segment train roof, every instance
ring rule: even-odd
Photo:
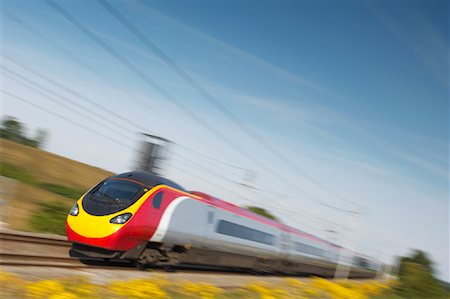
[[[168,179],[161,177],[149,172],[143,171],[132,171],[112,176],[111,178],[130,179],[141,183],[146,186],[151,187],[159,185],[166,185],[184,192],[187,192],[183,187],[172,181]]]

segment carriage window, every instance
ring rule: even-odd
[[[301,243],[297,242],[295,242],[295,249],[296,251],[312,255],[319,256],[323,256],[323,250],[319,248]]]
[[[159,192],[154,196],[153,201],[153,206],[155,209],[159,209],[161,205],[163,197],[163,192],[161,191]]]
[[[227,235],[239,238],[261,243],[269,245],[274,245],[275,241],[275,236],[267,233],[234,223],[223,220],[220,220],[217,227],[216,231],[221,234]]]

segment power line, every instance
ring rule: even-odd
[[[201,118],[196,112],[180,101],[142,71],[123,56],[120,54],[94,33],[60,6],[52,0],[45,0],[48,4],[83,33],[107,52],[114,58],[142,80],[145,83],[153,88],[183,111],[186,114],[193,119],[203,127],[219,137],[223,141],[247,158],[257,163],[252,156],[243,150],[235,143],[229,139],[223,134]]]
[[[260,162],[234,142],[203,119],[193,110],[168,92],[166,90],[110,46],[102,39],[95,34],[68,12],[52,0],[45,0],[52,8],[72,24],[78,29],[102,48],[147,84],[152,87],[174,104],[203,127],[212,132],[220,139],[238,152],[246,158],[254,163],[269,174],[276,173],[266,165]],[[275,177],[285,184],[292,186],[307,195],[309,199],[324,206],[338,210],[344,210],[342,209],[336,208],[324,202],[303,189],[284,178],[281,174],[276,174]]]
[[[115,120],[120,120],[123,122],[138,128],[143,131],[148,131],[147,129],[136,123],[125,118],[121,115],[111,110],[104,106],[98,104],[93,100],[74,90],[67,87],[63,84],[42,74],[28,66],[20,62],[8,55],[3,52],[2,56],[14,64],[19,66],[43,80],[48,82],[58,87],[68,93],[72,95],[93,106],[103,112],[109,114],[114,117]],[[126,127],[121,126],[125,129]]]
[[[32,89],[36,92],[45,97],[55,102],[55,98],[50,97],[41,92],[34,87],[28,85],[34,85],[45,90],[46,92],[51,93],[62,98],[68,100],[63,96],[53,92],[38,84],[34,83],[22,76],[6,68],[2,67],[5,73],[5,70],[9,76],[14,75],[18,77],[22,80],[26,82],[25,85]],[[46,112],[56,116],[66,121],[68,121],[84,129],[89,130],[87,127],[76,122],[72,121],[68,118],[52,111],[48,109],[44,108],[17,96],[7,91],[3,90],[4,93],[17,99],[27,104]],[[231,191],[221,186],[213,183],[197,175],[196,177],[200,179],[218,187],[224,190],[233,194],[238,194]],[[108,139],[109,140],[125,146],[126,145],[97,131],[92,131],[96,134]],[[63,103],[59,103],[61,105],[66,108],[70,110],[68,106]],[[95,121],[88,116],[82,115],[92,121]],[[105,125],[97,122],[98,125],[103,126]],[[11,79],[19,81],[13,77],[10,77]],[[193,173],[189,172],[190,175],[194,175]],[[128,148],[132,149],[131,147],[127,146]],[[183,160],[177,159],[181,162]],[[211,174],[214,174],[211,170]],[[225,178],[220,176],[218,177]],[[80,108],[79,106],[76,107]]]
[[[236,196],[240,196],[237,193],[229,189],[224,187],[221,185],[211,182],[211,181],[197,175],[180,167],[178,163],[176,166],[172,166],[175,168],[191,176],[196,178],[201,181],[206,182],[209,184],[221,189],[232,194]]]
[[[235,192],[230,190],[230,189],[223,187],[223,185],[216,184],[212,182],[209,180],[204,179],[204,178],[184,169],[185,168],[180,168],[178,164],[174,167],[181,171],[200,180],[223,190],[238,197],[240,196]],[[277,212],[285,214],[295,215],[298,216],[299,214],[293,211],[282,209],[276,207],[263,204],[254,200],[248,200],[251,202],[266,208],[273,209]],[[301,225],[309,228],[314,230],[318,230],[315,228],[301,221]],[[187,165],[189,164],[184,164]],[[237,183],[239,182],[234,182]]]
[[[128,90],[118,85],[117,83],[113,82],[106,77],[99,74],[96,69],[95,69],[88,64],[84,62],[78,57],[73,53],[66,49],[39,30],[29,24],[25,21],[14,15],[8,11],[2,8],[2,13],[29,31],[49,44],[72,60],[77,63],[108,84],[114,88],[118,90],[128,97],[132,99],[137,103],[144,106],[147,110],[152,112],[156,114],[163,119],[168,119],[168,116],[164,113],[162,113],[156,109],[154,105],[149,104],[145,101],[135,96]],[[177,124],[174,122],[169,122],[170,125],[174,126],[178,129],[184,131],[193,137],[199,140],[196,134],[189,130],[185,127]],[[193,152],[206,157],[206,155],[180,144],[177,144]],[[207,145],[212,148],[216,151],[224,152],[220,149],[211,144]],[[229,163],[216,160],[220,163],[234,167]],[[237,168],[239,166],[233,166]]]
[[[81,105],[73,101],[68,98],[50,90],[41,85],[26,78],[9,69],[2,66],[3,72],[7,74],[10,78],[15,81],[26,86],[42,96],[73,112],[73,108],[68,107],[67,103],[81,110],[81,114],[86,118],[98,125],[108,128],[112,131],[116,133],[116,131],[109,126],[109,124],[115,124],[115,122],[111,122],[111,120],[107,120],[101,115],[92,110],[88,110]],[[117,126],[122,129],[128,133],[133,133],[133,131],[121,126]],[[53,95],[53,97],[45,94],[37,89],[43,90],[46,92]],[[108,124],[108,126],[98,121],[101,120],[105,120]],[[94,118],[86,114],[86,111],[93,115],[98,118]],[[121,136],[127,138],[127,136],[121,134]],[[60,100],[60,99],[66,100],[64,102]]]
[[[222,176],[207,168],[202,166],[198,166],[196,163],[186,159],[182,157],[183,158],[176,158],[177,161],[188,166],[195,168],[195,169],[203,171],[221,179],[234,184],[240,184],[240,183],[231,179],[229,179],[224,176]]]
[[[282,208],[278,206],[273,206],[256,200],[248,199],[249,201],[259,205],[273,209],[277,211],[283,211],[283,212],[298,216],[306,216],[310,218],[314,223],[320,224],[327,223],[336,226],[340,226],[348,230],[349,228],[343,226],[343,225],[332,222],[327,219],[319,217],[311,213],[308,213],[304,211],[295,211],[286,207],[287,208]],[[200,165],[186,157],[182,155],[178,155],[182,158],[176,158],[177,161],[181,163],[194,168],[198,170],[204,171],[214,176],[226,181],[234,184],[241,185],[241,183],[237,181],[228,178],[224,176],[219,174],[208,168]],[[257,187],[251,186],[251,188],[260,192],[264,194],[272,194],[278,196],[289,197],[286,195],[275,192],[262,189]],[[258,196],[261,198],[269,199],[268,197],[264,196]]]
[[[73,124],[88,131],[111,141],[124,147],[130,149],[134,149],[128,145],[121,142],[104,134],[94,130],[91,128],[77,122],[60,114],[45,108],[34,103],[24,99],[7,91],[3,89],[0,89],[0,91],[22,102],[53,115],[57,117]]]
[[[73,105],[96,116],[100,119],[104,119],[105,118],[97,113],[95,113],[93,109],[86,109],[82,105],[71,100],[37,83],[32,81],[13,71],[5,67],[2,68],[18,77],[29,84],[37,87],[56,97],[64,99]],[[66,86],[61,83],[57,82],[34,69],[18,61],[17,59],[13,58],[9,55],[3,53],[2,56],[9,61],[17,66],[21,67],[36,76],[43,80],[55,85],[64,90],[71,90]],[[245,168],[233,165],[233,164],[216,159],[204,154],[189,147],[179,143],[175,143],[179,146],[189,151],[216,162],[233,168],[245,170]],[[128,133],[133,131],[123,126],[114,121],[108,121],[108,123],[120,128]],[[140,130],[144,130],[144,127],[132,123],[136,128]],[[70,94],[77,96],[79,99],[80,94],[74,92]],[[115,117],[115,114],[111,114],[110,110],[106,110],[107,113]],[[191,132],[187,131],[193,136],[195,136]],[[183,128],[185,127],[177,126]]]
[[[219,160],[208,155],[202,153],[184,145],[180,144],[177,144],[181,147],[204,158],[229,167],[232,168],[240,170],[248,170],[248,169],[243,167],[237,166],[233,164]]]
[[[291,168],[298,172],[308,180],[339,199],[356,206],[361,207],[361,205],[350,200],[339,194],[312,176],[305,170],[300,167],[271,144],[267,141],[255,131],[248,126],[228,108],[220,101],[209,92],[196,80],[179,66],[154,43],[131,23],[124,16],[105,0],[97,0],[103,7],[125,27],[141,41],[148,48],[170,67],[192,87],[196,90],[230,120],[243,130],[246,134],[256,141],[281,161]]]
[[[3,8],[2,13],[20,25],[52,46],[72,60],[85,68],[102,80],[121,92],[128,97],[132,99],[137,103],[142,105],[148,110],[166,120],[168,117],[159,111],[155,109],[155,106],[151,106],[145,101],[135,96],[129,91],[117,85],[117,83],[113,82],[106,77],[101,75],[93,68],[88,64],[84,62],[74,54],[66,49],[46,35],[37,29],[18,17]],[[186,132],[190,135],[197,139],[199,139],[194,133],[183,126],[178,125],[173,122],[169,123],[174,126],[178,129],[182,130]],[[177,144],[193,152],[206,157],[207,156],[187,147],[183,145]],[[208,144],[209,147],[214,148],[215,151],[219,151],[225,153],[220,149],[216,148],[213,144]],[[221,163],[233,167],[233,165],[230,163],[219,161]],[[236,165],[235,168],[239,168]]]
[[[146,101],[139,99],[135,96],[129,91],[122,87],[117,85],[117,83],[112,81],[106,77],[99,74],[95,69],[75,55],[50,38],[46,35],[29,24],[25,21],[14,15],[10,12],[3,8],[2,9],[2,13],[14,21],[22,26],[29,31],[43,40],[47,43],[52,46],[75,62],[83,67],[102,80],[121,92],[128,97],[132,99],[137,103],[142,105],[154,112],[153,107],[150,107]]]

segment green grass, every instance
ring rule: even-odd
[[[77,199],[85,192],[73,188],[62,185],[49,183],[39,183],[38,186],[39,187],[53,193],[72,199]]]
[[[36,185],[37,181],[33,176],[24,170],[20,168],[7,163],[1,162],[0,167],[0,175],[13,179],[17,180],[30,185]]]
[[[54,193],[69,199],[67,204],[61,204],[61,202],[45,202],[39,203],[39,207],[38,211],[32,214],[28,220],[34,231],[41,232],[52,233],[61,235],[65,235],[65,223],[68,212],[70,210],[72,202],[80,197],[83,193],[83,191],[70,187],[58,184],[41,182],[38,179],[19,167],[6,163],[2,162],[0,166],[0,175],[13,179],[38,188]]]
[[[70,199],[77,199],[85,192],[78,189],[71,187],[58,184],[51,183],[41,182],[36,178],[29,173],[22,169],[13,165],[6,163],[2,162],[0,165],[0,175],[34,186]]]

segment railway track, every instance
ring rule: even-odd
[[[13,273],[31,280],[36,280],[46,278],[52,279],[59,276],[69,276],[74,274],[87,275],[94,283],[102,285],[114,281],[121,281],[133,278],[147,278],[156,273],[162,272],[171,281],[182,281],[207,282],[223,289],[233,289],[240,288],[256,280],[274,284],[283,283],[284,278],[271,275],[255,277],[244,271],[234,271],[216,267],[209,267],[194,265],[184,265],[175,267],[173,273],[168,273],[162,268],[151,268],[151,272],[145,272],[139,271],[129,263],[99,261],[85,265],[77,259],[71,258],[68,253],[71,245],[64,237],[30,233],[0,230],[0,267],[5,271]],[[307,281],[310,277],[296,278]]]
[[[77,260],[73,259],[68,256],[68,251],[71,245],[63,236],[36,234],[6,230],[0,230],[0,265],[7,266],[36,266],[59,267],[81,267],[85,266]]]
[[[77,260],[69,258],[59,257],[32,255],[18,254],[0,253],[0,265],[7,266],[40,266],[53,267],[76,268],[86,266]]]
[[[119,269],[123,269],[129,270],[131,265],[127,263],[104,263],[94,262],[88,265],[75,258],[71,258],[68,253],[71,245],[63,236],[39,234],[6,230],[0,230],[0,266],[41,267],[76,268],[90,268],[111,269],[115,270]]]
[[[2,229],[0,232],[0,266],[37,267],[50,267],[76,269],[93,269],[137,271],[131,263],[122,261],[88,261],[82,262],[78,259],[69,257],[69,251],[71,244],[64,236],[40,234],[7,230]],[[189,265],[185,264],[170,268],[170,272],[175,272],[232,275],[242,274],[252,276],[246,271],[233,270],[222,267],[218,267],[198,265]],[[152,272],[165,272],[168,270],[158,267],[151,267]]]
[[[71,243],[67,241],[65,237],[53,235],[33,234],[25,232],[19,232],[7,230],[0,230],[0,241],[3,242],[12,242],[10,241],[37,244],[43,244],[57,246],[63,246],[70,247]]]
[[[136,270],[129,262],[119,262],[91,261],[87,264],[82,262],[78,259],[69,257],[68,251],[72,245],[63,236],[39,234],[6,230],[0,230],[0,266],[40,267],[54,267],[63,268],[86,269],[131,270]],[[183,265],[172,268],[172,270],[186,272],[199,273],[234,274],[243,272],[227,270],[223,268],[192,265]],[[161,272],[167,271],[160,268],[152,268],[152,271]]]

